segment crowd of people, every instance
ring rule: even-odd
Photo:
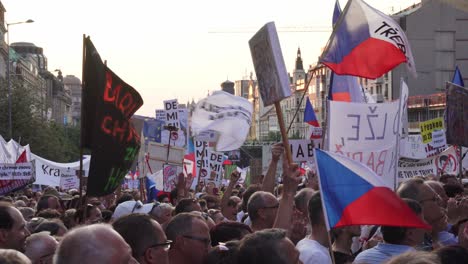
[[[67,193],[61,193],[56,188],[48,187],[41,192],[27,188],[0,198],[0,263],[51,263],[60,264],[91,263],[105,263],[218,264],[234,264],[357,263],[375,264],[380,263],[413,263],[468,264],[468,206],[467,191],[456,177],[448,175],[409,179],[401,184],[395,192],[421,219],[431,226],[432,230],[393,226],[349,226],[327,230],[317,178],[313,171],[307,171],[306,176],[301,178],[297,165],[287,163],[281,157],[284,151],[282,144],[275,144],[272,148],[272,158],[268,170],[258,183],[247,186],[238,183],[240,176],[236,170],[230,175],[229,184],[218,189],[213,184],[206,184],[203,189],[191,190],[186,187],[184,175],[180,175],[176,188],[168,194],[162,192],[153,200],[143,199],[137,190],[126,190],[104,197],[86,197],[86,203],[80,203],[79,191],[71,190]],[[283,168],[281,184],[276,183],[277,168],[281,159]]]

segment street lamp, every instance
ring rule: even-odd
[[[6,24],[7,28],[6,33],[8,33],[7,38],[7,45],[8,53],[7,65],[8,63],[7,70],[7,76],[8,96],[8,108],[9,128],[9,133],[10,139],[13,137],[12,132],[12,107],[11,90],[10,69],[11,66],[10,61],[10,50],[9,37],[10,35],[9,26],[26,23],[33,23],[34,21],[30,19],[27,19],[29,20],[19,22],[9,23]]]

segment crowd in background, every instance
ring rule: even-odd
[[[42,192],[28,188],[0,198],[0,263],[164,263],[178,264],[187,263],[199,264],[230,263],[255,264],[266,263],[283,264],[292,263],[390,263],[468,263],[468,207],[467,190],[455,176],[445,175],[411,179],[401,184],[395,193],[423,220],[431,226],[431,230],[390,226],[349,226],[330,230],[330,235],[327,229],[316,175],[310,170],[302,178],[296,165],[283,162],[283,173],[280,185],[276,183],[275,175],[284,150],[281,144],[275,144],[272,149],[272,159],[267,171],[259,183],[244,186],[238,183],[240,176],[237,171],[232,172],[228,184],[218,189],[210,183],[196,190],[187,189],[183,174],[179,175],[177,187],[169,193],[160,192],[154,200],[144,202],[138,190],[123,190],[105,197],[85,197],[87,202],[80,204],[79,190],[73,190],[63,193],[52,187],[45,187]]]

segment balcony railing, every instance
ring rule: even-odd
[[[408,99],[408,108],[417,108],[434,107],[438,107],[445,106],[446,102],[446,97],[445,93],[439,93],[435,94],[425,95],[410,96]]]

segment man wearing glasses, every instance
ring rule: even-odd
[[[183,264],[187,263],[196,264],[203,264],[206,257],[211,247],[211,242],[208,225],[207,225],[205,220],[201,216],[194,213],[180,213],[170,220],[166,228],[166,234],[168,239],[174,241],[169,252],[169,259],[171,264]]]
[[[167,239],[165,234],[159,223],[153,219],[147,214],[141,214],[137,213],[124,216],[118,219],[112,224],[114,229],[120,234],[132,249],[132,255],[139,263],[146,264],[152,264],[156,263],[161,264],[168,264],[168,252],[173,242]]]

